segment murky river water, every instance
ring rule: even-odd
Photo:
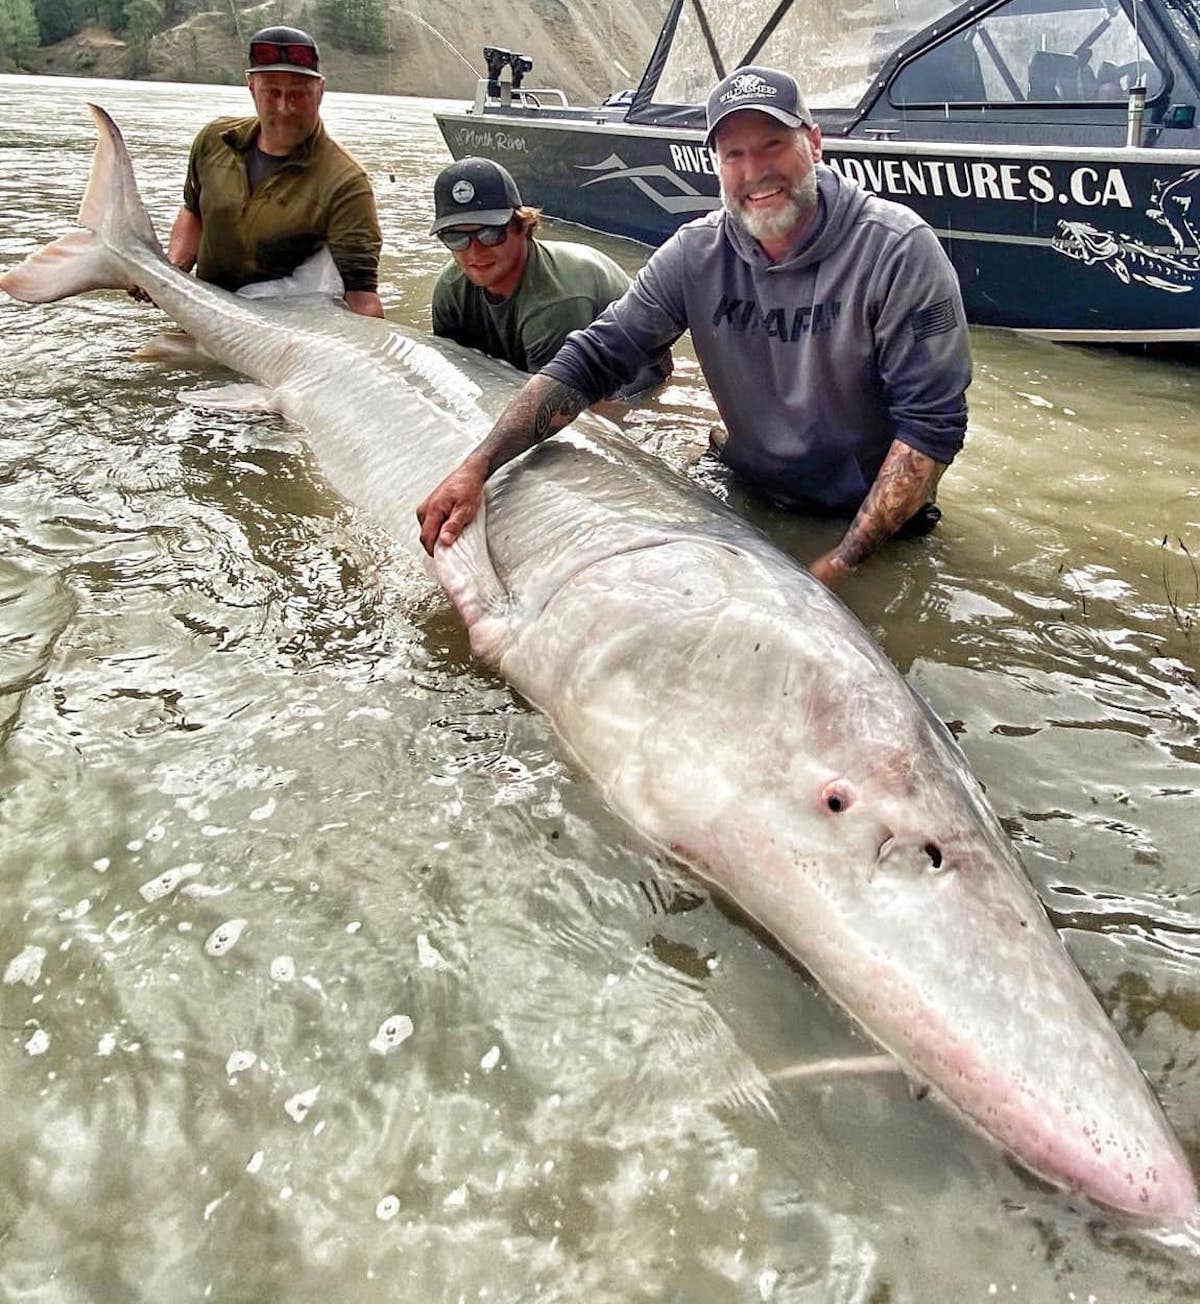
[[[215,379],[129,360],[163,319],[111,292],[39,310],[0,300],[0,1299],[26,1301],[864,1301],[1160,1301],[1200,1296],[1196,1250],[1143,1236],[1040,1186],[895,1076],[773,1085],[779,1067],[868,1049],[808,979],[753,929],[629,833],[573,771],[547,724],[474,663],[449,608],[403,553],[324,488],[292,431],[181,409],[176,390]],[[960,738],[1075,956],[1159,1092],[1194,1162],[1200,1161],[1200,901],[1196,852],[1200,782],[1200,369],[977,333],[970,442],[942,488],[946,520],[935,540],[893,548],[843,594]],[[209,117],[249,105],[239,89],[0,79],[0,266],[7,266],[72,223],[93,146],[85,99],[104,103],[124,129],[156,224],[174,215],[190,136]],[[373,173],[385,231],[384,300],[393,319],[423,329],[441,249],[426,237],[431,176],[447,158],[425,101],[328,95],[326,121]],[[691,461],[715,415],[694,366],[684,365],[668,392],[625,422],[634,436],[680,466]],[[807,557],[829,533],[749,504],[781,545]],[[644,251],[612,240],[603,244],[631,269]]]

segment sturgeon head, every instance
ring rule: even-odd
[[[694,537],[627,549],[576,568],[524,621],[512,621],[494,656],[507,678],[546,712],[619,813],[729,895],[811,971],[831,996],[908,1070],[1034,1172],[1111,1207],[1166,1222],[1186,1218],[1196,1210],[1196,1192],[1188,1164],[1158,1102],[1064,947],[957,746],[849,612],[805,572],[765,546]]]

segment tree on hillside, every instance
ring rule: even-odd
[[[90,0],[90,3],[81,4],[80,27],[89,22],[95,22],[115,33],[123,30],[125,26],[124,0]]]
[[[77,4],[74,0],[33,0],[33,7],[36,17],[40,41],[42,45],[54,44],[74,34],[89,14],[90,6]]]
[[[317,0],[318,31],[321,37],[336,47],[364,53],[381,53],[388,50],[386,0]]]
[[[139,78],[149,70],[149,53],[150,41],[160,28],[163,12],[163,0],[124,0],[124,33],[127,43],[126,68],[127,74]]]
[[[31,0],[0,0],[0,59],[10,60],[19,66],[38,45],[38,24]]]

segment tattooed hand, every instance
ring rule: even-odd
[[[448,547],[455,541],[478,512],[487,475],[486,463],[478,456],[478,449],[436,487],[417,509],[417,517],[421,527],[420,537],[422,546],[431,556],[437,543]]]
[[[587,405],[586,397],[571,388],[542,375],[535,375],[510,402],[487,437],[417,508],[417,518],[421,525],[421,544],[431,556],[436,545],[451,546],[477,513],[487,478],[504,464],[569,424]]]
[[[944,466],[899,440],[894,440],[872,486],[850,526],[839,544],[810,565],[810,572],[832,589],[863,560],[910,520],[933,496]]]

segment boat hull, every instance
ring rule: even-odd
[[[934,143],[825,138],[824,161],[883,198],[907,204],[929,222],[943,243],[959,276],[968,320],[977,325],[1013,328],[1067,341],[1200,343],[1200,215],[1200,155],[1192,150],[991,145],[949,146]],[[511,171],[526,198],[557,219],[656,246],[682,225],[719,205],[717,178],[699,130],[587,121],[583,114],[538,117],[535,110],[442,113],[435,116],[454,158],[475,154],[493,158]]]

